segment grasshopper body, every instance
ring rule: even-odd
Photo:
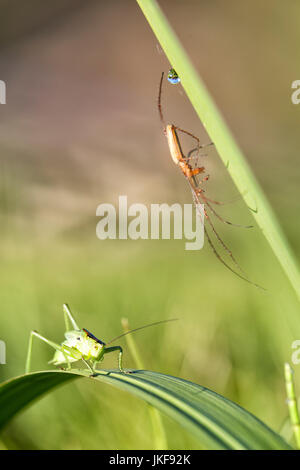
[[[97,364],[103,360],[104,355],[115,351],[119,351],[118,362],[118,367],[120,372],[129,373],[123,369],[123,364],[122,360],[123,354],[122,346],[114,346],[108,347],[108,345],[126,334],[151,326],[174,320],[164,320],[140,327],[126,332],[118,336],[107,343],[105,343],[92,334],[86,328],[81,329],[77,324],[67,304],[64,304],[63,306],[66,329],[65,335],[65,339],[60,345],[42,336],[36,331],[31,331],[30,336],[25,369],[26,373],[30,372],[31,366],[32,345],[34,336],[38,338],[56,350],[53,357],[48,363],[57,366],[65,365],[70,371],[72,362],[83,361],[93,375],[95,373]]]

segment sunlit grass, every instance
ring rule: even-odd
[[[41,241],[20,239],[12,244],[5,239],[2,244],[3,258],[1,277],[1,306],[0,330],[7,343],[8,364],[1,369],[3,379],[23,373],[29,330],[36,329],[58,343],[63,340],[64,324],[61,308],[62,302],[69,302],[82,325],[105,341],[122,332],[121,318],[127,316],[132,328],[148,322],[176,316],[181,319],[176,323],[138,333],[135,337],[145,364],[148,369],[185,378],[210,388],[239,403],[278,430],[287,414],[285,399],[282,365],[290,350],[290,344],[299,330],[296,301],[285,303],[289,289],[281,275],[272,270],[272,262],[264,250],[264,242],[258,241],[255,250],[261,261],[259,275],[268,279],[274,291],[281,289],[279,299],[270,293],[264,294],[228,273],[218,262],[207,247],[201,252],[192,254],[184,251],[182,242],[126,242],[126,253],[121,242],[101,242],[84,239],[67,243],[56,240],[46,244]],[[73,391],[59,390],[36,405],[13,422],[4,434],[4,441],[17,446],[45,448],[151,448],[151,425],[146,407],[141,403],[136,403],[133,398],[104,386],[100,397],[93,388],[83,384],[69,385]],[[192,437],[164,417],[169,447],[174,448],[198,447]],[[45,369],[52,353],[45,344],[33,344],[33,370]],[[124,367],[132,367],[134,363],[125,344]],[[243,263],[255,273],[251,254],[244,254]],[[116,367],[117,357],[106,357],[102,367]],[[48,422],[55,419],[55,432],[40,433]],[[236,240],[233,249],[240,251],[244,242]],[[135,431],[137,424],[146,431],[141,433]],[[138,418],[131,413],[132,406],[137,411]],[[53,418],[53,409],[60,420]]]
[[[266,197],[246,158],[241,149],[237,140],[233,135],[208,89],[197,72],[178,38],[156,0],[137,0],[148,22],[171,64],[176,70],[180,77],[182,85],[194,108],[226,167],[241,195],[244,199],[263,234],[289,279],[299,299],[300,299],[300,274],[298,264],[294,254],[269,202]]]

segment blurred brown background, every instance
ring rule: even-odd
[[[37,0],[24,3],[17,1],[1,2],[1,79],[7,82],[7,105],[0,108],[2,157],[8,172],[13,171],[19,185],[30,184],[30,200],[45,214],[66,219],[88,209],[93,213],[98,199],[124,193],[133,198],[153,198],[153,194],[164,194],[172,189],[169,181],[177,176],[173,170],[162,135],[156,107],[157,91],[160,74],[168,65],[151,31],[134,1],[69,1],[51,2],[51,6]],[[283,10],[281,2],[185,1],[160,2],[246,153],[252,166],[281,217],[285,218],[286,210],[292,205],[296,209],[295,193],[299,174],[296,152],[299,137],[297,131],[299,108],[291,103],[291,82],[299,76],[297,49],[299,31],[297,22],[298,2],[287,2],[287,8]],[[175,87],[165,87],[164,102],[165,113],[171,121],[202,136],[203,132],[182,91]]]

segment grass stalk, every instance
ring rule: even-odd
[[[297,448],[300,449],[300,421],[299,412],[298,408],[293,377],[293,370],[289,364],[285,362],[285,380],[286,386],[287,400],[290,418]]]
[[[153,432],[154,438],[154,448],[157,450],[167,450],[168,448],[167,439],[165,430],[160,412],[155,408],[151,405],[148,405],[149,413],[152,425]],[[126,335],[126,340],[128,347],[138,369],[144,370],[145,368],[144,364],[138,349],[135,341],[132,335]],[[130,330],[129,326],[128,319],[124,318],[121,320],[124,333]]]

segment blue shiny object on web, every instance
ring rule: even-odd
[[[173,68],[169,70],[167,78],[169,82],[173,84],[177,84],[180,83],[180,79],[176,71]]]

